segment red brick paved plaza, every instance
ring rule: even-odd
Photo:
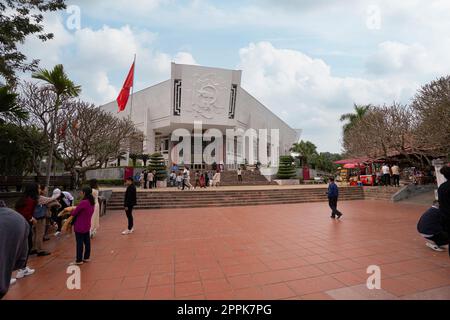
[[[416,223],[420,215],[427,207],[415,204],[397,204],[381,201],[341,201],[340,210],[345,214],[341,222],[329,218],[329,208],[326,202],[299,204],[213,208],[150,210],[135,211],[135,234],[122,237],[121,232],[127,224],[124,212],[111,211],[101,219],[101,229],[92,243],[92,262],[81,266],[82,275],[81,290],[66,289],[66,266],[74,259],[75,243],[73,236],[66,235],[48,242],[46,247],[53,252],[49,257],[32,257],[29,265],[37,270],[35,274],[19,280],[11,288],[5,299],[450,299],[450,260],[447,252],[435,252],[424,246],[424,241],[416,231]],[[381,266],[381,290],[366,289],[366,268],[370,265]]]

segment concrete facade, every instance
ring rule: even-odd
[[[227,129],[258,130],[267,129],[269,134],[271,129],[279,129],[278,154],[288,154],[292,144],[298,140],[298,132],[290,127],[244,89],[240,86],[242,71],[172,63],[171,70],[171,79],[134,93],[130,98],[124,112],[117,113],[117,102],[113,101],[100,107],[120,117],[126,117],[130,116],[136,127],[144,133],[145,137],[143,149],[145,153],[161,152],[168,162],[179,162],[179,159],[172,159],[171,151],[177,143],[169,140],[174,129],[182,128],[193,132],[195,121],[200,122],[203,130],[214,128],[219,130],[225,135]],[[233,143],[229,141],[227,150],[227,142],[224,136],[223,141],[223,159],[216,163],[226,163],[228,158],[235,154],[246,153],[242,150],[247,148],[247,156],[250,151],[249,143],[238,139]],[[256,154],[257,145],[259,140],[254,140],[253,153]],[[267,149],[273,144],[269,137]],[[193,150],[192,153],[201,152],[201,150]],[[260,159],[256,158],[254,162]]]

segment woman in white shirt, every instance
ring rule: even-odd
[[[94,198],[95,202],[94,212],[91,219],[91,226],[90,235],[92,239],[96,234],[99,228],[99,222],[100,218],[98,195],[99,197],[99,189],[98,184],[96,179],[92,179],[90,182],[90,186],[92,190],[92,194]]]

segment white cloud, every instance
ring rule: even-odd
[[[293,127],[303,129],[303,138],[310,139],[323,151],[340,151],[341,124],[339,120],[341,114],[351,111],[353,103],[362,104],[378,104],[389,103],[393,101],[406,101],[411,97],[418,84],[413,81],[398,80],[400,78],[378,78],[374,79],[366,78],[339,77],[333,76],[329,65],[321,59],[314,59],[303,53],[295,50],[280,49],[267,42],[251,43],[246,47],[240,50],[240,62],[238,67],[243,70],[243,86]]]
[[[56,64],[61,63],[65,66],[66,71],[75,82],[82,85],[82,98],[94,103],[101,104],[115,99],[130,67],[135,53],[137,57],[135,73],[136,85],[135,91],[164,80],[170,78],[170,62],[196,64],[195,58],[188,52],[181,51],[172,55],[161,51],[155,48],[154,42],[158,35],[147,30],[134,29],[127,25],[117,28],[113,28],[105,25],[97,29],[85,27],[73,32],[66,30],[61,16],[55,15],[47,15],[45,21],[46,30],[53,32],[55,36],[53,40],[45,42],[29,39],[23,44],[23,50],[27,55],[41,60],[40,67],[51,68]]]

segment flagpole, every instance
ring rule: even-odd
[[[131,96],[130,109],[130,118],[132,118],[133,99],[134,92],[135,80],[135,76],[134,78],[135,72],[136,64],[135,66],[136,58],[136,54],[134,54],[133,66],[133,74],[132,79],[133,77],[133,83]]]
[[[136,53],[134,54],[133,67],[133,74],[132,76],[133,82],[131,94],[130,109],[129,119],[132,121],[133,121],[132,119],[133,101],[134,90],[135,82],[134,73],[135,75],[135,70],[136,64],[135,66],[136,58]],[[127,160],[127,167],[129,164],[131,148],[131,141],[129,141],[128,155]]]

